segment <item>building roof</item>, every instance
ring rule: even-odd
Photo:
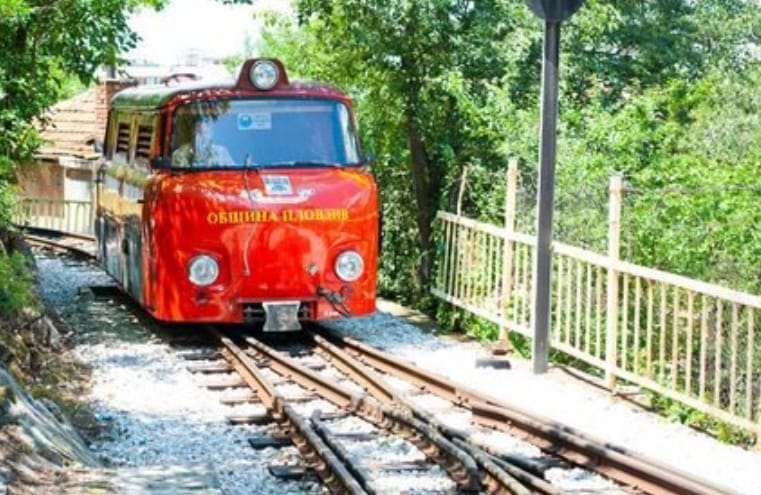
[[[47,116],[49,121],[41,128],[41,135],[44,143],[37,152],[37,156],[44,158],[59,158],[63,156],[71,156],[84,159],[95,159],[101,155],[94,150],[93,144],[96,139],[101,139],[106,129],[96,129],[96,91],[94,87],[67,100],[60,102],[51,108]]]

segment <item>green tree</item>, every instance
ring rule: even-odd
[[[296,3],[299,19],[297,26],[272,17],[262,53],[280,56],[300,75],[333,82],[350,91],[358,103],[363,141],[378,152],[377,174],[381,183],[385,239],[381,275],[383,290],[407,294],[412,271],[419,289],[425,289],[431,269],[432,219],[437,207],[452,208],[464,165],[470,170],[465,208],[471,215],[498,221],[502,211],[505,155],[521,157],[528,166],[523,176],[530,188],[537,154],[538,99],[542,25],[521,2],[500,1],[474,2],[435,0],[380,2],[369,0],[301,0]],[[591,122],[599,122],[594,112],[615,116],[627,110],[634,96],[679,82],[686,88],[718,68],[729,73],[745,70],[753,55],[761,25],[758,6],[749,0],[661,1],[589,0],[563,31],[562,136],[583,155]],[[642,167],[650,166],[651,150],[639,142],[634,132],[622,138],[633,145],[628,161],[637,159]],[[559,164],[579,177],[599,177],[600,168],[592,164],[591,155],[584,155],[588,170],[574,164]],[[660,132],[676,132],[677,122]]]
[[[44,111],[58,100],[71,86],[72,80],[77,79],[84,84],[90,83],[99,65],[114,65],[119,63],[119,53],[134,46],[136,37],[127,24],[127,15],[140,5],[160,7],[162,0],[5,0],[0,0],[0,314],[11,314],[32,301],[32,280],[22,257],[16,253],[8,253],[2,239],[6,238],[4,230],[10,222],[10,213],[14,203],[10,179],[12,167],[30,157],[39,144],[35,123],[44,120]]]
[[[119,63],[119,54],[135,45],[136,37],[127,24],[127,15],[140,5],[160,6],[163,0],[6,0],[0,0],[0,179],[7,176],[12,164],[29,156],[38,144],[33,124],[36,119],[40,119],[47,108],[57,101],[63,86],[73,75],[86,84],[91,81],[98,66],[105,64],[112,65]]]
[[[294,35],[294,27],[281,27],[280,36],[270,36],[266,48],[281,56],[300,73],[337,83],[354,94],[361,109],[364,140],[380,153],[376,171],[384,187],[383,202],[386,240],[393,243],[384,258],[386,267],[397,273],[413,273],[419,290],[425,288],[431,272],[432,220],[450,175],[457,176],[457,159],[465,160],[495,146],[482,147],[468,135],[468,125],[454,125],[470,107],[482,105],[486,92],[485,85],[503,74],[499,42],[513,29],[510,19],[524,11],[506,2],[494,1],[478,2],[426,1],[385,3],[366,0],[331,1],[307,0],[297,4],[302,25]],[[409,287],[409,275],[404,275],[398,288]],[[401,260],[400,254],[412,260],[412,265]]]

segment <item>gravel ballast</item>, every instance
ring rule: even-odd
[[[210,473],[210,487],[197,486],[181,493],[206,493],[206,489],[219,488],[226,495],[305,493],[326,493],[317,481],[281,481],[268,472],[268,465],[298,464],[300,458],[295,448],[253,450],[247,442],[251,436],[270,433],[270,426],[230,425],[226,416],[257,411],[256,406],[225,406],[219,401],[227,391],[210,391],[204,387],[207,376],[188,372],[190,362],[153,332],[152,322],[121,297],[94,297],[88,287],[113,284],[99,269],[86,264],[42,255],[38,260],[43,296],[51,306],[61,309],[63,318],[76,330],[74,353],[92,368],[93,383],[86,400],[104,432],[91,441],[90,448],[105,466],[123,470],[139,468],[144,472],[151,469],[165,473],[194,471]]]

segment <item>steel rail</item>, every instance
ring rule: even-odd
[[[310,339],[320,355],[329,362],[366,388],[372,396],[381,402],[390,406],[397,405],[408,411],[414,417],[418,418],[443,434],[451,430],[407,398],[393,389],[383,378],[368,367],[320,336],[312,332],[306,332],[306,336]],[[525,495],[532,493],[525,486],[531,486],[536,492],[548,495],[556,495],[558,492],[543,480],[513,465],[512,472],[498,465],[476,446],[470,446],[460,438],[452,439],[452,433],[443,436],[473,457],[483,473],[483,484],[488,488],[490,493],[511,493]]]
[[[39,235],[57,237],[63,237],[95,242],[95,236],[87,234],[83,234],[63,231],[54,229],[40,227],[20,225],[18,224],[12,224],[21,231]]]
[[[335,404],[352,412],[381,428],[402,435],[443,468],[453,479],[461,491],[477,491],[481,489],[479,468],[473,458],[451,442],[435,428],[428,425],[408,412],[385,405],[365,395],[359,395],[309,369],[257,340],[249,337],[245,340],[259,355],[266,359],[270,369],[317,393]]]
[[[232,340],[213,328],[208,328],[209,333],[219,342],[221,348],[220,355],[227,361],[259,398],[272,415],[274,420],[287,431],[294,444],[332,493],[337,494],[349,493],[353,495],[366,495],[367,492],[330,447],[323,440],[308,421],[296,412],[275,389],[271,382],[262,374],[255,362],[240,349]]]
[[[350,338],[337,336],[328,329],[330,342],[372,367],[400,378],[469,410],[477,423],[508,433],[535,445],[544,451],[557,456],[573,464],[596,472],[622,484],[652,495],[712,495],[737,493],[728,489],[673,468],[660,465],[655,461],[641,455],[593,438],[574,429],[506,403],[472,388],[464,386],[391,355]]]
[[[34,227],[16,226],[22,230],[24,238],[31,243],[35,244],[48,246],[64,250],[82,258],[89,259],[95,258],[95,237],[79,234],[67,233],[59,231]],[[72,240],[76,242],[86,242],[92,245],[92,250],[78,245],[64,242],[67,240]]]

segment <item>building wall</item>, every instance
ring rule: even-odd
[[[22,196],[39,198],[56,199],[64,199],[64,170],[57,162],[49,161],[37,161],[22,164],[16,168],[16,175]]]
[[[91,201],[93,188],[93,172],[88,169],[83,169],[69,168],[65,169],[63,189],[64,193],[64,199],[68,200],[85,201]]]

